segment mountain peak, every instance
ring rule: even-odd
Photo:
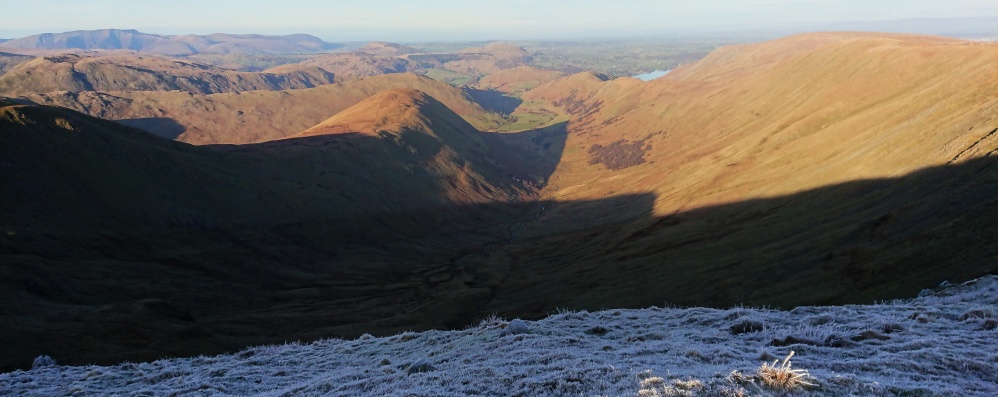
[[[419,90],[404,88],[396,88],[383,91],[366,99],[311,128],[292,137],[300,137],[347,133],[359,133],[369,135],[377,135],[384,132],[396,134],[406,130],[417,130],[432,133],[431,125],[443,123],[456,125],[463,130],[476,130],[472,126],[451,110],[431,96]]]

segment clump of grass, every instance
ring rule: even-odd
[[[658,377],[649,376],[640,382],[640,389],[638,392],[638,397],[692,397],[698,395],[706,389],[706,385],[701,381],[696,379],[682,380],[676,379],[671,382],[671,384],[667,383],[665,379]]]
[[[508,322],[494,313],[483,319],[479,324],[478,327],[482,329],[503,328],[507,326]]]
[[[758,377],[763,384],[769,387],[777,389],[793,389],[805,386],[816,386],[806,380],[812,378],[807,370],[799,369],[791,369],[791,365],[790,358],[796,353],[792,350],[781,363],[776,359],[772,364],[766,363],[762,364],[757,371]]]

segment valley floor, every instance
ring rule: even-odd
[[[826,307],[800,307],[789,311],[743,308],[721,310],[700,308],[659,308],[589,312],[561,312],[536,322],[492,318],[463,331],[433,331],[378,338],[366,335],[354,340],[329,339],[309,344],[294,343],[251,348],[232,355],[160,360],[149,363],[126,363],[114,366],[52,366],[0,374],[0,394],[21,396],[92,395],[185,396],[467,396],[471,395],[536,396],[726,396],[755,395],[888,396],[998,396],[998,275],[937,289],[915,299],[881,304]],[[812,384],[786,392],[764,385],[756,371],[761,364],[786,357],[793,350],[792,368],[808,370]]]

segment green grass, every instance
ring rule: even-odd
[[[454,72],[449,70],[434,68],[425,70],[425,76],[433,79],[455,85],[462,85],[474,83],[478,77],[476,76]]]
[[[559,114],[551,110],[549,106],[539,102],[524,102],[509,117],[510,122],[499,127],[495,131],[506,132],[514,132],[528,130],[543,127],[567,120],[565,116]]]

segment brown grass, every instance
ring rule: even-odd
[[[792,369],[790,359],[796,352],[791,351],[783,361],[775,360],[772,364],[764,363],[758,368],[757,373],[759,380],[766,386],[777,389],[793,389],[806,386],[815,386],[815,384],[808,382],[807,379],[812,378],[807,370],[799,369]]]

